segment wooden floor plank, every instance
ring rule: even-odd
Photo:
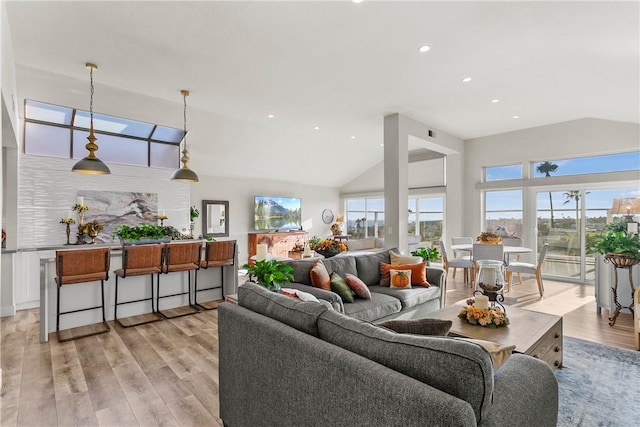
[[[112,427],[116,426],[121,427],[134,427],[140,425],[130,407],[129,403],[125,401],[117,405],[96,411],[96,417],[98,421],[98,425],[104,427]]]
[[[222,426],[221,422],[210,414],[200,402],[198,399],[193,396],[189,396],[172,403],[168,405],[175,418],[180,421],[181,425],[186,427],[195,426]]]
[[[98,426],[96,415],[88,392],[82,392],[65,395],[60,397],[56,396],[57,419],[58,425],[65,426]]]
[[[181,424],[176,420],[166,404],[161,398],[152,399],[140,398],[131,400],[130,404],[131,408],[140,426],[152,426],[165,427],[180,426]]]

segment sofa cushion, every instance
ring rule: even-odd
[[[417,264],[389,264],[381,262],[379,266],[380,274],[380,280],[379,284],[383,286],[389,286],[390,282],[390,270],[411,270],[411,284],[420,286],[429,287],[430,285],[426,278],[426,262],[422,262]]]
[[[311,282],[313,286],[326,290],[331,290],[331,281],[330,274],[321,260],[317,260],[313,265],[310,272]]]
[[[379,323],[377,325],[391,330],[397,333],[404,333],[420,335],[439,336],[447,336],[452,326],[452,321],[448,320],[425,318],[420,319],[400,320],[390,320]]]
[[[359,298],[366,299],[371,299],[371,294],[367,286],[361,279],[354,275],[350,274],[346,274],[345,281],[350,288]]]
[[[399,312],[402,308],[401,302],[397,298],[379,293],[372,293],[371,299],[355,299],[352,304],[344,304],[344,313],[355,318],[367,321],[374,321],[383,317]]]
[[[440,297],[440,289],[436,287],[431,287],[427,288],[423,287],[416,287],[409,289],[396,289],[379,285],[368,287],[372,294],[384,294],[398,299],[402,305],[403,309],[410,308]]]
[[[422,258],[418,256],[409,256],[397,254],[393,252],[390,252],[390,256],[391,264],[418,264],[424,261]]]
[[[293,269],[292,273],[294,278],[293,282],[301,283],[307,285],[312,286],[310,274],[311,268],[313,267],[315,260],[304,259],[306,260],[293,260],[283,261],[288,265],[290,265]]]
[[[484,349],[475,344],[445,337],[433,337],[408,334],[399,334],[341,314],[334,311],[329,311],[321,314],[318,320],[318,329],[321,339],[377,362],[392,369],[468,402],[473,408],[479,425],[491,404],[493,389],[493,372],[491,357]]]
[[[251,282],[247,282],[238,288],[238,304],[257,313],[267,316],[286,324],[298,330],[314,336],[319,336],[316,322],[320,314],[328,310],[327,306],[313,302],[305,302],[270,291],[263,287]]]
[[[354,299],[351,288],[347,284],[341,276],[334,272],[330,277],[330,286],[332,291],[338,294],[345,303],[353,303]]]
[[[344,278],[346,274],[350,274],[357,275],[358,271],[356,267],[356,261],[355,256],[343,256],[339,257],[334,257],[322,260],[329,274],[334,273],[334,272]]]
[[[357,275],[367,286],[378,285],[380,282],[380,273],[379,268],[380,262],[390,263],[390,258],[389,251],[385,251],[380,253],[354,256],[357,270]]]

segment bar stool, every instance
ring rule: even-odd
[[[221,273],[221,285],[217,287],[212,287],[200,289],[197,288],[197,280],[196,282],[194,294],[194,301],[195,305],[204,310],[212,310],[217,308],[217,304],[214,306],[208,306],[198,303],[197,298],[198,292],[216,289],[222,289],[222,301],[225,298],[223,286],[224,286],[224,266],[235,266],[236,240],[231,241],[210,241],[206,243],[205,254],[205,258],[200,261],[200,268],[204,269],[220,267]]]
[[[110,328],[106,321],[105,314],[104,289],[104,281],[109,279],[108,273],[110,262],[110,248],[96,248],[94,249],[87,249],[56,251],[56,275],[55,280],[57,284],[56,323],[56,332],[59,342],[64,342],[109,332]],[[97,306],[61,312],[60,310],[61,290],[61,286],[83,283],[93,282],[100,281],[101,287],[101,305]],[[102,321],[103,329],[89,333],[64,339],[60,339],[60,316],[83,311],[93,310],[95,309],[102,309]]]
[[[154,305],[154,274],[158,277],[157,283],[159,287],[160,274],[162,271],[162,252],[163,246],[160,244],[148,244],[150,245],[128,246],[123,246],[122,259],[122,268],[114,270],[115,278],[115,296],[114,319],[118,324],[124,328],[155,322],[164,319],[162,315],[156,312]],[[118,302],[118,278],[121,278],[151,275],[151,297],[128,301]],[[154,318],[144,321],[133,323],[124,324],[117,318],[117,310],[119,305],[129,304],[144,301],[151,301],[152,314]]]
[[[158,312],[164,317],[170,319],[198,313],[201,311],[195,305],[191,303],[191,280],[190,272],[194,271],[196,287],[197,285],[197,270],[199,269],[202,241],[193,241],[186,243],[168,243],[164,245],[163,254],[163,263],[164,269],[163,273],[188,272],[188,291],[167,295],[160,296],[160,287],[158,287],[156,307]],[[164,313],[159,309],[159,299],[177,296],[188,295],[189,306],[192,308],[192,311],[171,316]]]

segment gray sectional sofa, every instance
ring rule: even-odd
[[[491,357],[482,346],[457,338],[400,334],[337,312],[327,304],[305,302],[273,292],[251,282],[239,287],[238,304],[222,303],[219,307],[219,380],[220,415],[226,427],[253,426],[505,426],[555,426],[557,421],[558,397],[557,381],[552,371],[544,362],[525,355],[514,354],[498,370],[494,370]]]
[[[286,262],[293,267],[294,282],[285,286],[311,293],[318,298],[330,302],[336,311],[365,321],[381,321],[393,319],[405,319],[422,318],[444,306],[446,293],[446,275],[443,269],[435,267],[427,267],[427,280],[432,285],[428,288],[416,287],[409,289],[392,289],[387,286],[380,286],[380,262],[391,263],[389,250],[377,253],[347,254],[322,260],[329,273],[337,272],[343,279],[347,273],[357,276],[368,286],[372,296],[371,300],[357,299],[352,303],[344,303],[337,293],[313,287],[311,281],[310,272],[315,260],[293,260]],[[400,254],[397,249],[390,250]]]

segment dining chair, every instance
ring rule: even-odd
[[[545,243],[539,255],[537,264],[534,264],[522,262],[512,262],[506,267],[507,290],[511,290],[511,280],[513,273],[526,273],[535,275],[540,295],[542,297],[544,293],[544,289],[541,272],[542,267],[549,245],[548,243]]]
[[[217,304],[211,306],[203,305],[206,303],[198,303],[197,297],[199,292],[217,289],[222,289],[222,300],[225,300],[224,289],[225,267],[235,265],[236,244],[236,240],[230,241],[207,241],[205,249],[205,258],[200,260],[200,268],[205,269],[219,267],[221,271],[221,279],[220,286],[213,286],[206,288],[198,289],[196,281],[194,292],[194,304],[201,309],[208,310],[212,310],[217,308]]]
[[[460,268],[464,269],[464,282],[469,284],[469,274],[472,268],[471,256],[464,256],[458,257],[451,259],[448,258],[446,248],[444,243],[441,239],[439,242],[441,255],[444,269],[448,275],[449,268]]]
[[[105,312],[104,281],[109,279],[110,248],[96,248],[94,249],[81,249],[56,251],[56,274],[55,281],[57,285],[56,320],[56,333],[59,342],[63,342],[109,332],[110,328],[106,321]],[[60,312],[62,286],[94,282],[100,281],[101,305]],[[82,335],[72,335],[68,338],[60,338],[60,316],[95,309],[102,309],[102,328]],[[78,296],[73,292],[64,292],[69,294],[67,298],[77,303]]]
[[[471,275],[472,285],[475,290],[476,281],[476,277],[478,270],[477,262],[481,260],[492,260],[504,262],[504,248],[502,244],[490,244],[474,243],[472,251],[472,270]]]
[[[511,238],[507,237],[502,239],[502,246],[522,247],[523,243],[522,239],[518,238]],[[509,265],[511,261],[511,255],[505,251],[505,265]],[[522,278],[520,273],[518,273],[518,283],[522,283]],[[520,261],[520,255],[516,253],[515,257],[515,261]]]
[[[471,245],[473,242],[473,238],[471,237],[452,237],[452,245],[456,245],[465,244]],[[465,277],[465,284],[467,281],[469,272],[468,269],[464,271]],[[459,257],[458,256],[458,252],[454,250],[453,251],[453,255],[454,259]],[[457,268],[454,268],[452,277],[455,278]],[[461,257],[468,256],[470,259],[470,255],[464,255]]]
[[[160,285],[158,288],[156,306],[157,311],[164,317],[169,319],[199,313],[200,309],[191,302],[191,271],[194,271],[195,281],[195,285],[197,288],[197,270],[199,269],[202,244],[202,241],[193,241],[186,243],[168,243],[164,245],[163,258],[163,273],[167,274],[187,272],[187,279],[188,291],[165,295],[160,296]],[[188,305],[192,310],[171,316],[160,310],[159,305],[159,299],[177,296],[188,295]]]
[[[114,270],[115,278],[115,292],[114,319],[118,324],[124,328],[155,322],[165,318],[157,312],[154,306],[154,274],[157,278],[158,288],[163,265],[162,256],[163,245],[159,244],[147,244],[145,245],[124,245],[122,251],[122,268]],[[150,275],[150,297],[127,301],[118,302],[119,278],[124,279],[128,277],[145,276]],[[151,306],[153,317],[137,322],[130,322],[124,323],[118,318],[117,311],[119,305],[125,305],[145,301],[151,301]]]

